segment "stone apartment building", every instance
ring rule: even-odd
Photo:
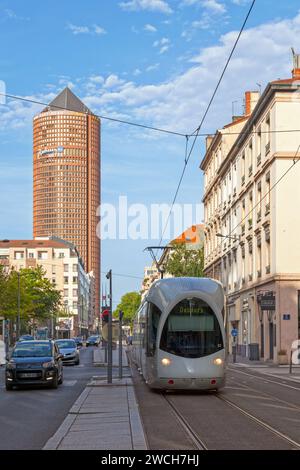
[[[10,269],[13,267],[18,270],[25,268],[34,268],[41,265],[44,268],[46,277],[51,281],[62,294],[65,316],[57,319],[56,332],[56,337],[66,337],[81,334],[87,335],[90,328],[89,323],[94,316],[92,309],[96,307],[92,302],[92,287],[94,283],[93,273],[86,274],[84,266],[76,248],[70,243],[57,239],[41,238],[37,238],[33,240],[6,240],[0,241],[0,263]]]
[[[205,272],[208,277],[216,278],[223,283],[227,300],[226,315],[230,351],[232,344],[231,331],[234,326],[238,329],[238,353],[251,359],[271,360],[278,363],[281,355],[287,363],[294,340],[299,340],[300,316],[300,226],[298,210],[300,202],[300,131],[294,132],[300,129],[300,68],[294,67],[291,79],[272,81],[266,88],[261,96],[256,92],[247,92],[245,102],[245,116],[234,118],[232,123],[217,131],[215,135],[208,138],[206,152],[200,167],[204,171],[205,241]],[[297,55],[296,66],[300,60]]]

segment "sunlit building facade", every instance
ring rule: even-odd
[[[97,228],[99,221],[97,211],[100,204],[100,120],[74,95],[70,89],[65,88],[41,113],[34,117],[33,126],[33,237],[46,237],[57,236],[75,245],[84,263],[85,271],[94,273],[95,281],[95,311],[98,316],[99,309],[100,259],[100,240],[97,235]]]

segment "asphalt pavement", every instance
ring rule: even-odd
[[[19,389],[7,392],[5,389],[4,374],[4,367],[0,367],[0,450],[29,449],[42,449],[50,437],[54,434],[65,418],[73,404],[84,389],[87,383],[96,372],[97,375],[106,374],[105,369],[96,368],[93,364],[93,350],[96,348],[82,348],[80,351],[80,360],[81,362],[79,366],[64,365],[64,383],[59,386],[57,390],[42,388]]]

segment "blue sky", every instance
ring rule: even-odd
[[[22,0],[0,1],[0,79],[5,83],[7,92],[48,102],[67,84],[95,113],[127,119],[186,133],[196,128],[226,60],[250,4],[248,0],[87,0],[83,2]],[[212,132],[230,121],[233,100],[236,114],[242,112],[244,90],[257,89],[257,82],[264,87],[268,81],[290,76],[291,64],[290,46],[300,50],[300,6],[298,0],[280,1],[258,0],[203,128],[203,132]],[[184,162],[184,138],[158,134],[102,121],[102,202],[116,204],[120,195],[127,195],[129,203],[171,203]],[[8,100],[5,105],[0,105],[0,238],[30,238],[32,234],[32,117],[42,107]],[[102,242],[102,271],[112,268],[114,272],[143,277],[143,267],[151,260],[143,251],[146,245],[157,244],[159,240],[108,240]],[[203,139],[198,140],[178,197],[180,203],[200,203],[202,195],[202,175],[198,167],[204,152]],[[117,277],[115,281],[115,300],[129,290],[137,290],[141,287],[138,279]]]

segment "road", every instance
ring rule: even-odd
[[[82,348],[80,352],[80,358],[81,362],[79,366],[64,366],[64,383],[55,390],[42,388],[34,389],[21,389],[8,392],[5,390],[4,379],[4,367],[0,368],[0,450],[29,449],[41,449],[47,441],[55,432],[66,416],[69,410],[86,385],[90,378],[94,375],[104,374],[106,370],[94,367],[92,363],[92,350],[95,348]]]
[[[149,448],[153,450],[177,450],[200,449],[233,450],[283,450],[300,449],[300,384],[292,382],[287,383],[283,380],[231,367],[228,369],[226,386],[221,393],[178,392],[156,393],[150,391],[134,368],[133,373],[140,410],[147,438]]]

